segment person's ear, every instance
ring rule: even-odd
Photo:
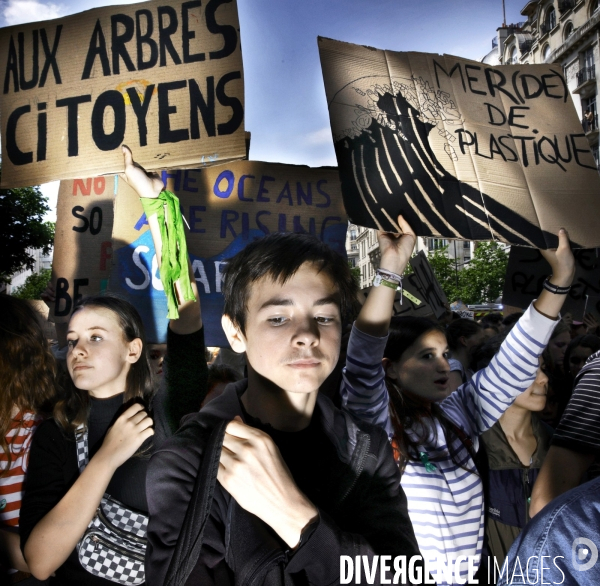
[[[396,364],[388,358],[382,358],[382,364],[386,375],[393,380],[397,380]]]
[[[137,362],[140,358],[142,353],[143,347],[143,343],[140,338],[136,338],[128,343],[128,349],[127,362],[132,364]]]
[[[246,339],[239,327],[234,324],[228,315],[224,314],[223,313],[221,323],[224,331],[231,347],[234,352],[238,353],[242,353],[246,351]]]
[[[467,347],[467,337],[465,336],[460,336],[458,340],[460,344],[464,347]]]

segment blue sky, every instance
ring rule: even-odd
[[[472,59],[481,59],[491,48],[491,41],[502,22],[502,0],[238,0],[244,65],[246,108],[246,129],[252,132],[251,159],[316,166],[336,164],[330,129],[316,38],[320,36],[397,51],[417,51],[452,54]],[[0,26],[26,22],[54,18],[101,6],[132,3],[112,0],[68,0],[53,2],[30,0],[0,0]],[[520,11],[527,0],[506,0],[507,23],[523,20]],[[43,186],[43,192],[51,198],[51,205],[55,206],[58,182]]]

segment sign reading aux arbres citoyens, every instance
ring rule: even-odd
[[[100,8],[59,19],[9,27],[0,30],[0,104],[2,136],[2,187],[16,187],[43,183],[48,181],[122,172],[123,161],[120,145],[126,143],[134,150],[137,161],[147,169],[198,167],[204,163],[225,162],[245,157],[243,74],[236,0],[163,1]]]

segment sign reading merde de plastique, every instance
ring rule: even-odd
[[[196,167],[204,163],[225,162],[245,157],[243,74],[236,0],[150,1],[149,2],[95,9],[64,18],[4,28],[0,32],[0,107],[2,135],[2,188],[39,184],[53,180],[85,177],[123,171],[122,143],[128,144],[135,153],[136,160],[147,169]]]
[[[351,221],[363,226],[397,232],[396,218],[401,212],[419,235],[468,240],[495,240],[540,248],[555,247],[558,228],[566,227],[574,244],[587,248],[600,245],[597,217],[600,206],[600,176],[561,69],[557,64],[493,66],[448,55],[380,50],[319,37],[319,46],[329,112],[345,204]]]

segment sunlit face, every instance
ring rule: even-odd
[[[238,352],[246,351],[248,364],[254,371],[285,391],[293,393],[307,393],[316,392],[335,366],[340,352],[341,324],[338,289],[329,276],[322,272],[318,273],[313,264],[305,263],[284,285],[265,277],[252,284],[247,306],[245,335],[238,330],[235,340],[228,334],[233,349]]]
[[[581,346],[576,346],[571,352],[569,358],[569,372],[571,376],[576,377],[579,372],[584,365],[587,360],[592,353],[592,349]]]
[[[516,397],[513,405],[535,412],[543,411],[546,405],[547,394],[548,390],[548,377],[543,371],[541,365],[538,369],[535,381],[528,389]]]
[[[143,345],[139,338],[130,343],[126,341],[116,315],[108,309],[96,307],[84,307],[73,314],[69,323],[67,338],[68,342],[67,365],[71,377],[76,387],[88,391],[93,397],[106,398],[125,391],[126,376],[131,365],[139,359]]]
[[[430,402],[439,402],[446,398],[450,393],[448,381],[450,369],[448,362],[448,345],[445,335],[437,330],[431,330],[422,335],[404,352],[399,360],[385,363],[387,374],[399,387],[403,393],[408,393]]]
[[[566,349],[571,340],[570,333],[567,331],[556,336],[549,342],[548,347],[552,360],[556,368],[562,371],[563,369],[563,362]]]

